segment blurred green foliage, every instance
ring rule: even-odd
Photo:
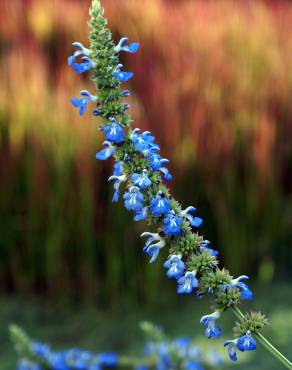
[[[121,354],[139,355],[143,353],[144,338],[139,329],[138,324],[141,320],[147,319],[159,324],[171,337],[188,336],[196,341],[201,347],[207,351],[212,347],[219,351],[227,361],[223,369],[254,370],[279,370],[279,363],[259,344],[256,352],[240,354],[238,363],[234,364],[229,360],[226,349],[222,346],[225,339],[230,339],[232,322],[234,318],[232,312],[228,311],[220,320],[224,335],[223,339],[211,341],[204,337],[202,327],[199,323],[199,317],[207,312],[209,304],[203,301],[194,303],[193,298],[187,297],[175,303],[170,307],[167,303],[169,300],[165,292],[161,292],[161,302],[149,308],[131,309],[118,307],[108,310],[97,310],[91,305],[83,305],[76,310],[71,307],[38,300],[14,299],[2,296],[0,308],[0,316],[7,325],[0,325],[0,362],[3,369],[14,369],[16,358],[14,350],[9,340],[8,323],[14,323],[23,327],[33,339],[50,343],[55,349],[60,350],[72,347],[78,347],[97,352],[113,350]],[[253,308],[261,307],[268,315],[272,324],[264,329],[265,335],[285,354],[291,358],[292,322],[291,310],[292,300],[289,285],[271,285],[268,296],[262,286],[253,287],[257,297],[257,304],[253,303]]]
[[[186,205],[195,204],[204,220],[203,233],[220,250],[224,264],[234,273],[247,273],[267,283],[277,276],[291,278],[292,256],[292,230],[291,223],[292,201],[292,147],[291,143],[292,123],[292,4],[283,0],[272,5],[266,2],[192,1],[147,0],[147,7],[139,0],[104,0],[105,11],[116,39],[126,35],[141,42],[141,51],[129,59],[123,55],[123,62],[136,74],[130,87],[133,93],[130,102],[136,126],[151,130],[155,134],[165,156],[171,159],[174,178],[172,189],[176,197]],[[145,229],[143,225],[135,225],[120,205],[111,205],[111,190],[106,180],[112,171],[107,164],[95,162],[94,157],[102,139],[92,117],[80,118],[69,104],[70,97],[77,94],[81,88],[93,89],[87,80],[81,81],[65,63],[71,52],[70,43],[77,40],[87,44],[86,24],[90,1],[4,0],[0,5],[0,289],[7,292],[44,295],[63,301],[95,300],[99,305],[109,306],[153,303],[158,300],[162,286],[174,288],[172,282],[166,282],[161,265],[149,266],[142,252],[142,243],[137,235]]]

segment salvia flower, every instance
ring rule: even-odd
[[[166,234],[167,235],[171,237],[173,236],[177,236],[181,234],[181,229],[182,219],[178,216],[177,216],[173,210],[171,210],[164,219],[163,222],[163,230]]]
[[[115,153],[116,148],[110,142],[106,141],[103,142],[104,149],[103,149],[97,153],[96,154],[96,159],[102,160],[106,160],[107,159],[112,155]]]
[[[165,240],[157,233],[155,233],[145,232],[141,234],[141,237],[145,237],[144,236],[148,237],[148,238],[143,249],[144,252],[149,255],[150,259],[150,263],[153,263],[157,258],[159,254],[161,247],[162,249],[165,245]]]
[[[212,244],[209,242],[211,241],[205,240],[200,244],[200,251],[201,253],[206,252],[207,252],[213,256],[217,257],[216,256],[220,253],[218,251],[208,247],[208,245]]]
[[[196,227],[196,228],[200,227],[203,221],[202,218],[198,217],[194,217],[191,213],[196,211],[196,208],[192,206],[190,206],[185,209],[186,210],[181,211],[181,216],[184,217],[190,222],[191,226]]]
[[[107,141],[117,144],[121,143],[124,139],[125,135],[124,130],[116,121],[113,117],[109,119],[110,123],[108,125],[104,126],[102,130],[104,134]]]
[[[173,278],[177,279],[177,278],[181,277],[184,272],[185,268],[185,265],[181,258],[183,257],[180,255],[170,255],[163,265],[167,270],[167,277],[169,278]]]
[[[229,285],[226,286],[231,289],[237,287],[241,289],[241,297],[244,299],[248,300],[252,300],[253,296],[253,294],[252,292],[247,285],[248,284],[243,283],[242,280],[246,280],[250,279],[247,277],[249,276],[243,275],[235,279],[233,279]]]
[[[113,176],[121,176],[123,173],[123,169],[124,165],[123,161],[119,161],[115,162],[115,163],[113,167]]]
[[[144,198],[143,194],[141,193],[139,188],[137,187],[131,186],[133,187],[130,187],[129,191],[124,194],[124,204],[126,209],[130,211],[135,211],[133,212],[139,213],[141,212],[143,208]]]
[[[188,294],[192,293],[194,289],[198,287],[198,280],[196,277],[196,272],[194,271],[187,271],[183,276],[178,279],[178,282],[177,293],[182,294]]]
[[[184,369],[187,370],[204,370],[204,369],[200,363],[200,362],[193,360],[189,360],[185,361],[184,365]]]
[[[79,94],[83,97],[79,99],[74,97],[74,98],[71,99],[71,103],[74,107],[79,108],[79,112],[81,116],[82,115],[86,112],[88,102],[95,102],[97,101],[97,97],[91,94],[86,90],[82,90]]]
[[[106,352],[98,355],[97,360],[100,365],[109,367],[110,368],[114,368],[117,366],[119,359],[118,355],[116,353],[112,352]]]
[[[76,49],[73,55],[69,56],[67,61],[69,66],[72,66],[76,59],[79,55],[83,55],[88,57],[89,56],[92,54],[92,51],[89,49],[83,46],[82,43],[78,42],[73,42],[72,44],[75,49]]]
[[[140,221],[145,220],[149,213],[149,208],[150,207],[146,206],[141,209],[141,210],[137,212],[134,218],[134,221]]]
[[[80,74],[81,74],[90,70],[95,67],[95,64],[89,57],[85,56],[81,58],[82,63],[73,63],[72,66],[75,71],[76,72]]]
[[[152,153],[149,153],[148,159],[150,167],[153,171],[155,171],[160,170],[163,166],[164,168],[164,164],[169,162],[169,160],[161,157],[160,155],[154,152],[150,152]]]
[[[127,90],[123,90],[122,95],[125,97],[129,97],[130,95],[130,91],[126,89]]]
[[[98,108],[97,108],[93,110],[92,113],[93,116],[100,116],[102,113],[103,112],[102,109]]]
[[[247,351],[252,351],[256,349],[256,341],[252,336],[250,331],[247,331],[245,335],[240,337],[237,341],[237,345],[238,349],[242,352]]]
[[[141,174],[137,173],[133,173],[131,176],[131,180],[133,184],[143,190],[147,188],[151,185],[151,181],[148,176],[147,171],[148,170],[144,169]]]
[[[121,71],[121,68],[124,66],[121,64],[119,64],[115,69],[113,73],[113,77],[117,78],[120,82],[126,82],[132,78],[134,74],[133,72],[125,72]]]
[[[205,334],[207,338],[218,338],[220,337],[222,332],[221,329],[217,326],[216,325],[216,320],[220,317],[220,313],[218,310],[212,313],[213,314],[203,316],[200,321],[200,322],[205,328]]]
[[[228,353],[231,360],[235,362],[236,360],[237,362],[237,355],[236,350],[238,349],[237,346],[237,339],[233,340],[229,340],[225,341],[224,346],[225,348],[227,345],[228,349]]]
[[[169,212],[170,208],[170,202],[161,191],[159,191],[156,196],[156,197],[151,199],[150,206],[150,210],[153,215],[153,216],[158,217],[164,215],[165,215]]]
[[[118,176],[113,175],[109,177],[108,181],[114,181],[114,190],[115,190],[112,201],[114,202],[118,202],[119,196],[119,189],[121,184],[127,180],[127,179],[126,175],[122,175]]]
[[[141,129],[138,128],[134,129],[130,137],[133,143],[136,150],[140,152],[144,152],[145,154],[145,151],[152,148],[154,144],[154,138],[149,131],[146,131],[141,134],[139,134],[140,130]]]
[[[132,53],[136,53],[139,48],[139,44],[138,42],[134,42],[128,45],[125,44],[128,42],[128,38],[126,37],[122,37],[124,38],[121,38],[118,44],[114,47],[115,52],[120,53],[118,52],[123,51]]]
[[[169,171],[166,167],[162,167],[158,170],[163,174],[163,178],[166,182],[170,182],[172,180],[172,176],[169,172]]]
[[[42,370],[41,366],[38,364],[29,362],[26,360],[21,360],[17,363],[17,367],[16,370]]]
[[[41,358],[41,359],[45,359],[48,358],[51,352],[49,346],[48,346],[45,344],[38,342],[33,342],[32,345],[32,350],[35,356]]]

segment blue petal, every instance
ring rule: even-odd
[[[194,227],[198,227],[197,228],[201,226],[203,222],[203,219],[199,217],[194,217],[192,223],[190,224]]]
[[[114,153],[115,149],[113,148],[106,148],[104,149],[103,149],[97,153],[96,154],[96,159],[101,160],[105,160],[107,159]]]
[[[80,106],[80,100],[76,98],[73,98],[70,100],[72,105],[77,108]]]
[[[121,82],[126,82],[132,78],[134,74],[133,72],[115,72],[114,71],[113,76],[116,78]]]

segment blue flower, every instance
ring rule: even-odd
[[[48,362],[49,365],[52,370],[70,370],[69,366],[66,363],[65,354],[64,352],[61,352],[57,353],[53,353],[50,357],[49,361]]]
[[[51,352],[49,347],[45,344],[38,342],[33,342],[32,345],[32,350],[35,356],[40,358],[43,359],[47,359],[49,356]]]
[[[119,161],[115,162],[115,163],[113,167],[113,175],[116,176],[121,176],[123,173],[123,165],[124,165],[123,161]]]
[[[71,99],[71,103],[74,107],[79,108],[79,112],[81,116],[82,115],[86,112],[88,102],[95,102],[97,101],[97,97],[93,95],[91,95],[87,90],[83,90],[79,93],[82,97],[81,99],[73,98]]]
[[[142,173],[143,174],[133,173],[131,176],[131,180],[133,184],[143,190],[147,188],[151,185],[151,181],[148,176],[147,174],[147,170],[145,168]]]
[[[150,206],[150,210],[152,214],[156,217],[163,216],[161,215],[165,215],[169,212],[170,208],[170,202],[161,191],[159,191],[156,196],[156,197],[151,199]]]
[[[185,275],[179,278],[178,281],[177,293],[182,294],[188,294],[192,293],[194,289],[198,287],[198,281],[196,277],[196,272],[194,271],[189,271],[185,273]]]
[[[173,210],[171,210],[164,219],[163,224],[163,229],[166,234],[167,235],[171,237],[172,236],[179,236],[181,233],[181,229],[182,219],[178,216],[177,216]]]
[[[122,37],[119,42],[115,47],[114,49],[117,53],[121,51],[127,51],[125,52],[136,53],[139,48],[139,44],[138,42],[134,42],[128,45],[124,45],[128,42],[128,38],[126,37]]]
[[[76,48],[76,49],[72,56],[69,56],[67,61],[69,66],[72,66],[78,56],[81,55],[90,56],[92,52],[91,50],[85,47],[79,42],[75,42],[71,44]]]
[[[162,167],[163,167],[164,163],[168,163],[169,161],[168,159],[162,158],[161,157],[159,154],[151,152],[148,157],[149,163],[150,166],[153,171],[157,171],[158,170]]]
[[[122,93],[124,97],[129,97],[130,95],[130,91],[126,89],[125,91],[124,89]]]
[[[167,182],[170,182],[172,180],[172,176],[169,172],[169,170],[165,167],[161,167],[159,170],[161,171],[163,175],[163,179]]]
[[[97,108],[93,110],[92,113],[93,116],[100,116],[102,113],[103,112],[102,109],[98,108]]]
[[[145,207],[143,207],[143,209],[137,212],[134,218],[134,221],[140,221],[145,220],[147,216],[149,211],[149,207],[147,206]]]
[[[153,263],[157,258],[159,254],[161,247],[162,249],[165,245],[165,240],[157,233],[155,233],[145,232],[141,234],[141,237],[147,236],[148,238],[145,245],[143,249],[143,251],[151,257],[150,262],[151,263]]]
[[[185,210],[181,211],[181,216],[187,218],[191,225],[192,226],[197,228],[200,227],[203,221],[200,217],[195,217],[189,213],[191,212],[195,212],[196,210],[196,208],[192,206],[188,207]]]
[[[154,138],[149,131],[146,131],[141,134],[139,134],[140,130],[141,129],[137,128],[135,129],[134,129],[130,137],[133,143],[136,150],[140,152],[144,152],[147,150],[148,150],[154,146]],[[159,146],[158,149],[159,151]]]
[[[204,369],[200,363],[200,362],[192,360],[187,360],[186,362],[185,360],[184,369],[187,370],[204,370]]]
[[[121,184],[127,180],[127,179],[126,175],[124,175],[116,176],[114,175],[109,177],[108,181],[113,181],[114,179],[114,190],[115,190],[112,201],[114,202],[118,202],[119,196],[119,188]]]
[[[218,311],[216,311],[212,313],[213,314],[203,316],[200,321],[200,325],[201,324],[206,328],[205,333],[206,337],[209,338],[219,338],[221,335],[221,330],[220,328],[216,326],[216,321],[220,316],[220,312]]]
[[[200,245],[200,250],[203,254],[203,252],[207,252],[213,256],[217,256],[219,253],[218,251],[207,247],[207,246],[211,244],[210,241],[206,240],[204,240]]]
[[[107,159],[112,155],[113,155],[116,149],[115,148],[112,144],[107,141],[104,141],[103,144],[104,147],[106,147],[97,153],[96,154],[96,159],[102,160],[106,160]]]
[[[237,346],[237,339],[233,340],[229,340],[224,343],[224,347],[228,346],[228,352],[229,356],[232,361],[237,361],[237,352],[236,354]]]
[[[124,197],[124,204],[126,209],[130,211],[134,211],[137,213],[141,212],[143,208],[144,197],[142,193],[140,192],[139,188],[133,186],[132,188],[131,186],[128,192],[124,194],[123,199]]]
[[[252,351],[256,349],[256,341],[252,336],[250,331],[246,331],[248,332],[243,336],[238,338],[237,342],[237,346],[238,348],[241,352],[248,351]]]
[[[177,338],[174,342],[175,349],[176,349],[180,357],[185,358],[188,354],[189,349],[191,342],[190,338],[186,337],[179,337],[181,338]]]
[[[179,278],[183,274],[185,269],[185,265],[183,261],[181,260],[181,256],[179,255],[170,255],[163,265],[167,270],[167,277],[170,278]]]
[[[95,63],[89,58],[86,56],[85,56],[81,58],[82,63],[73,63],[72,66],[75,71],[76,72],[80,74],[86,72],[95,67]]]
[[[168,344],[164,343],[158,343],[156,346],[156,351],[153,352],[158,356],[158,360],[156,366],[156,370],[167,370],[175,367],[173,365],[171,362],[171,359],[169,353],[169,348]]]
[[[117,144],[121,143],[124,139],[125,135],[124,130],[116,121],[114,118],[109,118],[110,124],[107,125],[102,129],[104,133],[106,140],[114,143]]]
[[[119,358],[117,354],[113,352],[106,352],[98,355],[97,359],[100,365],[112,368],[116,367],[118,364]]]
[[[26,360],[21,360],[17,363],[17,367],[16,370],[41,370],[43,369],[39,365],[35,363],[29,362]]]
[[[122,72],[121,69],[124,66],[121,64],[119,64],[114,71],[112,75],[116,78],[121,82],[126,82],[133,77],[134,73],[132,72]]]
[[[247,284],[243,283],[242,284],[242,280],[247,280],[249,279],[248,276],[243,275],[235,279],[234,278],[231,282],[231,284],[227,285],[227,287],[232,289],[237,287],[241,288],[241,297],[244,299],[248,300],[252,300],[253,296],[253,295],[252,291],[248,288]]]

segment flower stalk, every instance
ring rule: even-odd
[[[256,333],[255,331],[255,336],[261,343],[272,355],[276,359],[282,363],[286,368],[291,370],[292,368],[292,364],[287,357],[286,357],[276,348],[271,344],[263,334],[258,331]],[[237,306],[233,306],[232,309],[236,317],[240,320],[245,320],[245,316]]]
[[[227,269],[219,269],[218,251],[210,248],[210,242],[204,239],[198,230],[204,220],[196,215],[196,207],[190,206],[184,209],[170,194],[166,184],[173,179],[166,165],[169,161],[159,154],[160,148],[155,142],[154,136],[148,131],[142,132],[139,128],[131,129],[132,120],[127,112],[130,106],[123,100],[130,95],[129,89],[123,90],[121,85],[129,81],[135,74],[130,71],[125,71],[123,66],[119,62],[119,52],[136,53],[140,45],[136,42],[128,44],[128,37],[123,37],[116,45],[113,41],[99,0],[93,0],[90,12],[91,18],[89,24],[91,31],[89,36],[90,44],[89,49],[76,42],[72,44],[79,47],[67,61],[75,59],[73,69],[78,73],[90,71],[90,76],[95,85],[96,90],[95,94],[81,91],[81,99],[72,98],[71,102],[79,111],[80,115],[84,114],[90,103],[95,105],[92,115],[101,117],[100,131],[105,135],[104,148],[95,155],[98,160],[105,160],[111,157],[115,160],[112,176],[108,179],[113,182],[114,189],[113,202],[117,202],[120,197],[120,192],[124,192],[123,197],[125,208],[133,213],[135,221],[146,221],[147,225],[156,229],[141,234],[148,237],[142,250],[149,256],[151,263],[157,260],[162,248],[167,248],[170,254],[164,264],[168,277],[177,283],[177,294],[195,294],[198,298],[211,297],[215,313],[203,316],[201,323],[205,329],[205,333],[208,338],[220,338],[222,330],[217,325],[217,321],[223,312],[232,307],[239,316],[237,305],[243,300],[253,300],[253,295],[246,282],[248,277],[244,275],[237,278],[232,277]],[[231,360],[237,361],[237,349],[241,352],[256,350],[256,337],[268,348],[272,348],[259,332],[267,323],[265,316],[259,313],[250,313],[241,317],[241,323],[234,328],[235,338],[225,342]],[[77,66],[76,58],[81,57],[81,65]],[[280,361],[281,356],[277,354]]]

